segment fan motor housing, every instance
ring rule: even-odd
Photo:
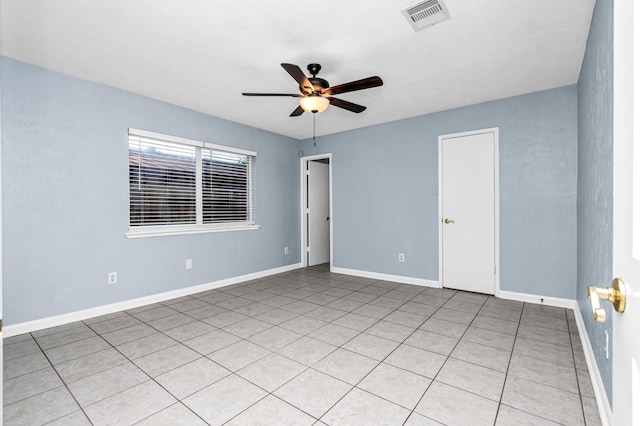
[[[314,92],[319,92],[330,87],[328,81],[321,78],[316,77],[322,68],[320,64],[315,63],[307,64],[307,68],[309,72],[313,77],[308,78],[309,82],[313,85]],[[301,91],[305,93],[304,88],[301,87]]]
[[[315,91],[319,92],[330,87],[328,81],[321,78],[315,77],[310,77],[312,78],[308,78],[309,82],[313,85]],[[303,89],[301,86],[301,90]]]

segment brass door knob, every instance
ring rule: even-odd
[[[600,305],[599,299],[604,299],[610,301],[613,305],[615,310],[621,313],[625,311],[626,303],[626,286],[623,280],[619,278],[615,278],[612,283],[608,288],[600,288],[593,285],[588,285],[588,296],[591,302],[594,318],[598,322],[605,322],[606,318],[606,312]]]
[[[453,219],[445,218],[444,221],[445,225],[446,224],[454,223],[454,220]]]

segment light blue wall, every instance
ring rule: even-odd
[[[4,321],[9,325],[256,272],[299,262],[299,237],[297,141],[122,91],[78,79],[2,57],[2,101],[3,263]],[[256,172],[256,218],[261,229],[249,231],[133,239],[123,237],[128,228],[128,153],[127,130],[131,127],[257,151]],[[109,287],[106,283],[108,271],[118,271],[118,283]],[[185,270],[186,258],[193,258],[193,269]],[[288,257],[283,254],[284,245],[291,249]]]
[[[331,152],[333,164],[333,186],[334,266],[344,268],[434,280],[438,280],[438,196],[433,191],[438,185],[438,135],[499,126],[501,290],[573,299],[576,292],[576,163],[577,119],[576,86],[560,88],[379,125],[318,138],[316,148],[310,140],[304,142],[304,155]],[[398,263],[398,252],[405,252],[406,262]]]
[[[570,86],[322,137],[314,149],[311,141],[297,141],[5,58],[2,62],[4,295],[6,324],[14,324],[291,264],[299,262],[298,150],[307,154],[333,152],[334,228],[334,266],[438,281],[438,162],[438,135],[491,127],[500,127],[501,290],[573,299],[576,293],[576,86]],[[124,236],[128,225],[127,131],[130,127],[256,150],[257,217],[261,230],[128,240]],[[106,272],[118,271],[119,284],[106,286]],[[194,269],[184,270],[184,260],[192,257]],[[407,254],[404,264],[397,261],[398,251]],[[292,250],[288,256],[283,255],[284,245]]]
[[[612,336],[612,322],[598,323],[593,320],[586,289],[589,284],[608,286],[612,278],[613,252],[612,208],[613,196],[613,4],[611,0],[596,0],[591,27],[578,85],[578,216],[578,276],[576,296],[609,400],[612,401],[612,363],[605,358],[605,330]],[[612,305],[608,303],[602,304],[609,319],[612,314]]]

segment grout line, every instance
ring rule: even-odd
[[[494,425],[496,424],[500,410],[500,406],[503,404],[502,401],[503,398],[510,367],[514,352],[515,346],[517,339],[519,330],[522,322],[522,318],[524,314],[524,311],[526,304],[524,301],[520,310],[520,314],[518,320],[518,325],[511,348],[508,362],[506,367],[505,374],[504,382],[503,383],[499,401],[498,403],[498,407],[494,421]]]
[[[183,403],[183,398],[179,398],[167,389],[153,377],[144,370],[137,365],[134,360],[130,359],[128,356],[123,353],[115,346],[108,341],[100,334],[96,333],[108,344],[115,350],[119,353],[130,363],[144,374],[152,381],[158,385],[170,395],[176,399],[177,403],[181,404],[190,411],[197,417],[207,423],[205,420],[200,417],[197,413],[190,409],[187,405]],[[144,382],[138,383],[132,386],[108,396],[100,400],[93,403],[94,404],[108,398],[140,385],[147,382],[145,380]],[[177,344],[169,346],[170,347],[177,346],[178,343],[188,348],[187,346],[168,335],[156,329],[151,326],[149,326],[158,332],[175,341]],[[145,418],[148,418],[176,404],[171,404],[171,405],[149,415]],[[172,369],[162,374],[169,372],[195,361],[197,360],[193,360]],[[143,356],[143,357],[151,354],[159,352],[167,347],[150,353]],[[148,326],[146,322],[142,321],[142,323]],[[121,344],[129,343],[130,342],[125,342]],[[141,338],[148,337],[149,336],[145,336]],[[133,315],[126,313],[129,315],[133,316]],[[91,375],[86,377],[91,377]],[[84,324],[88,326],[90,325]],[[145,419],[139,420],[141,421]],[[194,352],[198,353],[197,351]],[[224,368],[223,366],[220,367]]]
[[[354,385],[351,390],[350,390],[331,406],[323,413],[323,417],[326,414],[351,392],[376,369],[387,359],[389,355],[390,355],[408,339],[414,334],[416,330],[421,329],[419,328],[441,308],[439,308],[432,313],[414,329],[414,331],[410,334],[401,342],[396,346],[396,348],[388,354],[381,360],[379,360],[378,364],[373,368]],[[410,299],[399,306],[393,311],[384,317],[380,319],[373,324],[368,328],[362,331],[347,342],[346,342],[340,347],[348,351],[350,350],[342,347],[352,340],[366,332],[366,330],[374,326],[383,320],[394,312],[398,311],[399,309],[418,295],[424,293],[424,289],[423,291],[417,294]],[[413,409],[411,409],[409,414],[403,423],[404,424],[413,413],[417,405],[421,401],[422,395],[416,404]],[[434,378],[424,391],[423,396],[426,392],[433,382]],[[392,401],[388,401],[405,409],[407,409]],[[371,394],[379,398],[386,400],[386,399],[378,395]],[[379,296],[380,297],[389,293],[389,292],[394,290],[393,289]],[[349,351],[357,354],[362,356],[366,356],[366,355],[351,351]],[[453,295],[446,299],[450,300]],[[366,392],[365,390],[358,388],[358,389],[362,390]],[[333,376],[328,375],[332,378]],[[341,380],[337,378],[333,377],[336,379]],[[414,374],[418,374],[413,372],[412,372]],[[372,301],[368,302],[369,303]],[[393,342],[396,343],[398,342]],[[409,370],[404,370],[407,371]]]
[[[353,331],[358,331],[359,333],[355,335],[355,336],[344,343],[340,346],[336,347],[333,351],[326,355],[315,363],[314,365],[320,362],[329,356],[334,353],[339,349],[347,350],[349,349],[344,349],[343,346],[357,337],[364,333],[364,331],[355,330]],[[340,398],[331,406],[326,410],[324,412],[320,417],[316,417],[307,412],[307,414],[311,415],[314,419],[318,420],[328,412],[336,405],[358,385],[356,384],[355,386],[350,384],[351,383],[346,383],[351,386],[351,389],[347,392]],[[319,371],[312,368],[314,367],[310,366],[306,366],[305,364],[306,369],[302,371],[297,375],[286,382],[279,386],[276,390],[284,386],[305,372],[311,369],[315,370],[313,371]],[[332,324],[337,320],[351,313],[353,313],[353,311],[349,312],[345,312],[345,314],[340,316],[329,322],[326,324]],[[343,380],[336,377],[334,377],[326,373],[320,372],[321,374],[325,374],[328,376],[345,383]],[[314,330],[304,335],[294,341],[300,340],[302,337],[306,337],[315,330]],[[378,323],[381,320],[377,320],[372,326]],[[391,290],[390,290],[382,294],[386,294],[390,291],[392,291],[392,288]],[[366,355],[360,354],[357,355],[364,356]],[[297,407],[300,410],[304,412],[305,411]],[[337,287],[337,285],[332,287],[332,288]],[[284,355],[280,354],[279,355],[287,357]],[[364,378],[364,377],[360,380],[361,382]],[[326,303],[325,305],[320,305],[322,306],[326,306]],[[243,412],[239,413],[237,414],[239,415]],[[329,302],[327,304],[331,303],[333,302]],[[291,360],[297,362],[299,361]],[[293,342],[289,343],[289,344],[293,343]],[[373,368],[377,368],[377,366]],[[367,287],[365,286],[366,287],[361,287],[363,288]],[[289,359],[291,358],[286,357]],[[311,338],[313,337],[308,337]],[[269,393],[272,394],[274,393]]]
[[[51,367],[58,377],[63,384],[69,394],[73,399],[77,405],[79,409],[83,414],[88,421],[93,424],[90,419],[88,415],[82,406],[76,398],[76,396],[72,393],[67,384],[51,361],[48,356],[43,349],[40,344],[33,335],[32,333],[29,333],[42,353],[45,357],[49,363]],[[64,415],[58,418],[59,419],[73,413],[73,412]],[[45,392],[41,392],[41,394]]]
[[[573,311],[565,310],[565,318],[567,323],[567,327],[569,334],[573,364],[577,388],[578,388],[578,393],[580,400],[581,409],[584,423],[587,424],[587,419],[584,407],[583,393],[581,387],[580,381],[578,375],[577,366],[575,360],[576,353],[575,352],[573,339],[571,337],[571,328],[569,322],[569,311],[573,316]]]

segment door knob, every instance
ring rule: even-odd
[[[453,219],[445,218],[444,221],[445,225],[446,224],[454,223],[454,220]]]
[[[594,318],[598,322],[605,322],[606,318],[606,313],[604,309],[600,307],[599,299],[606,299],[612,303],[616,311],[621,313],[625,311],[626,301],[626,286],[623,280],[619,278],[615,278],[612,283],[608,288],[600,288],[593,285],[588,285],[588,296],[591,302]]]

